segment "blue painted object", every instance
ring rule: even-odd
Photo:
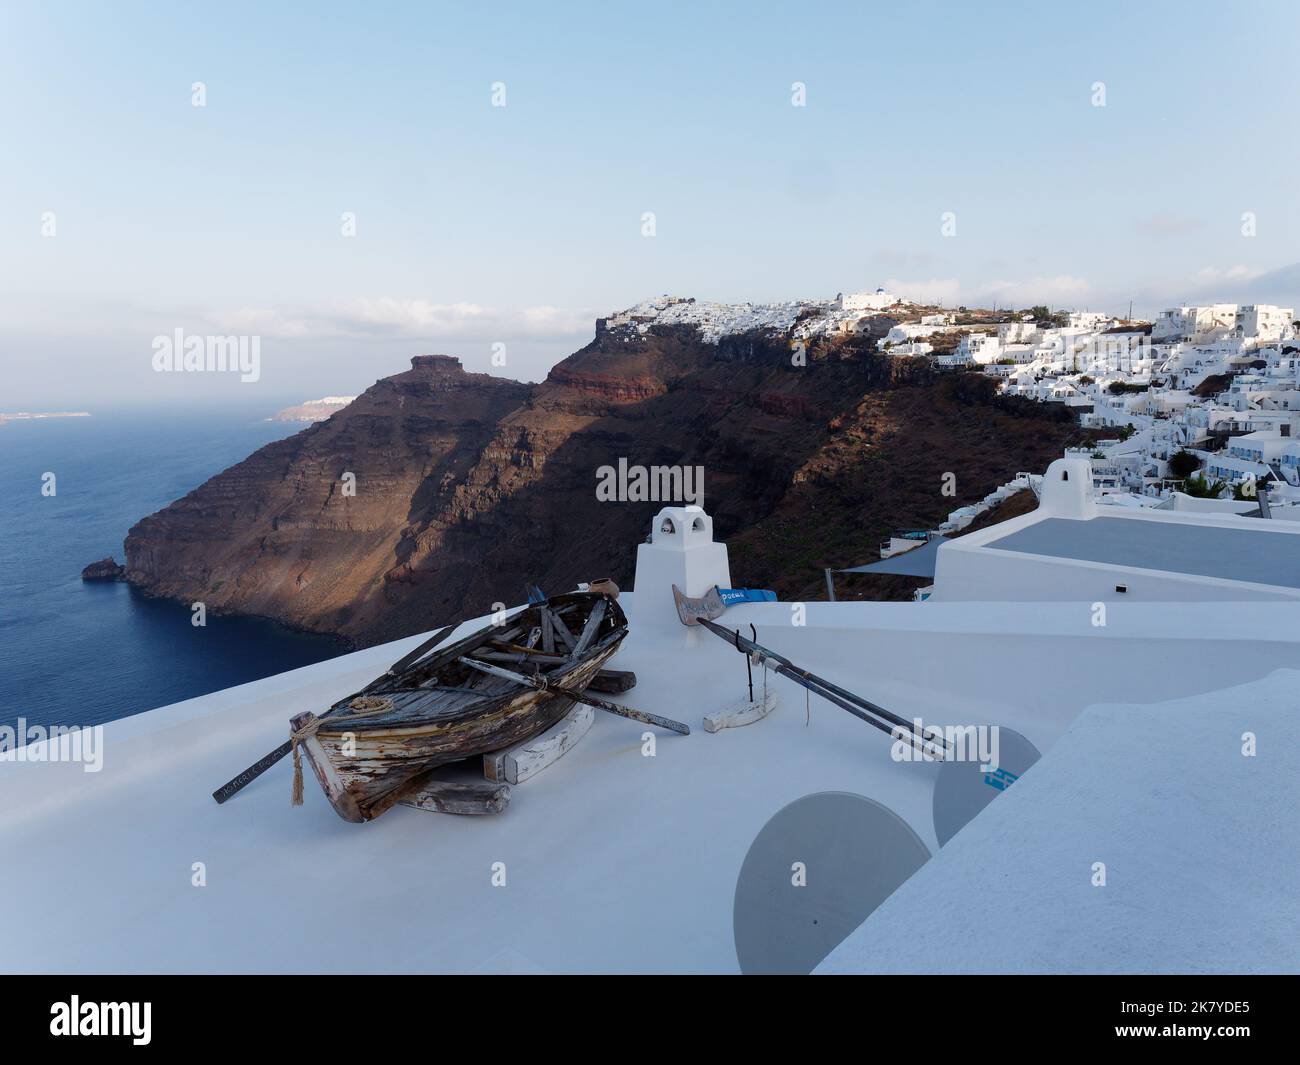
[[[724,605],[728,607],[745,602],[773,602],[777,601],[776,593],[770,590],[754,589],[720,589],[719,593]]]

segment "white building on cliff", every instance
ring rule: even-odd
[[[902,302],[901,298],[888,292],[883,288],[878,288],[873,292],[865,292],[842,294],[838,297],[839,308],[845,311],[880,311]]]

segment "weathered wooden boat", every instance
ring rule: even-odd
[[[618,604],[607,595],[577,592],[534,601],[500,621],[446,646],[437,646],[450,630],[438,634],[362,690],[339,701],[321,715],[303,714],[292,719],[296,802],[301,797],[300,749],[334,808],[346,821],[369,822],[397,803],[421,804],[436,788],[437,767],[505,748],[545,731],[568,713],[576,698],[599,705],[603,702],[582,694],[605,663],[616,653],[627,632],[627,620]],[[637,713],[605,703],[604,708],[627,714]]]

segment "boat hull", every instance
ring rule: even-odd
[[[521,687],[488,697],[475,705],[473,712],[458,716],[441,716],[378,727],[365,721],[326,716],[300,747],[338,816],[350,822],[368,822],[402,800],[404,791],[432,768],[510,747],[549,729],[567,714],[575,702],[565,692],[582,692],[618,649],[627,629],[622,620],[615,631],[596,643],[590,652],[568,668],[545,690]],[[317,720],[311,713],[295,717],[291,724],[297,732]]]

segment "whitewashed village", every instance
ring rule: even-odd
[[[881,316],[898,320],[877,343],[878,350],[895,358],[925,358],[944,369],[978,371],[999,380],[1001,392],[1071,409],[1084,427],[1115,431],[1113,435],[1075,453],[1090,460],[1095,498],[1100,505],[1243,514],[1261,511],[1278,520],[1300,520],[1300,326],[1293,308],[1261,304],[1216,304],[1168,308],[1151,323],[1089,311],[994,312],[925,308],[879,288],[874,291],[839,295],[831,301],[800,300],[771,304],[719,304],[666,297],[641,303],[598,324],[598,329],[647,329],[654,324],[692,324],[707,341],[757,328],[788,331],[795,343],[839,332],[862,332]],[[934,530],[914,531],[881,545],[884,558],[918,546],[929,536],[956,533],[1013,493],[1027,487],[1039,491],[1041,475],[1024,471],[981,501],[957,508]]]

